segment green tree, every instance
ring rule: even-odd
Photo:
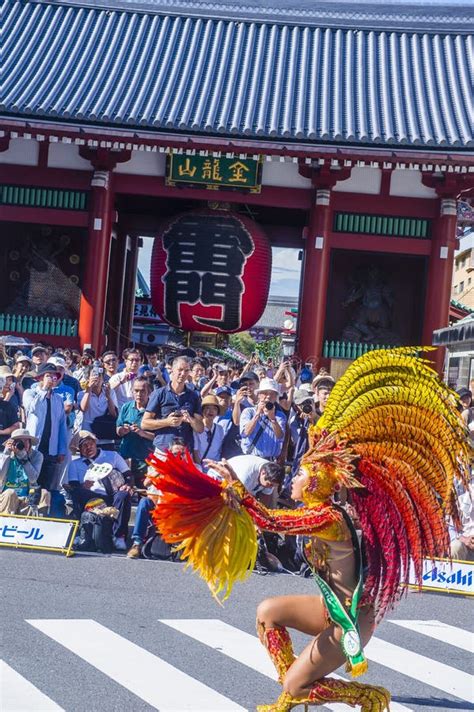
[[[256,342],[248,332],[240,332],[235,334],[231,334],[229,338],[229,346],[239,352],[249,357],[251,356],[254,351],[256,351]]]

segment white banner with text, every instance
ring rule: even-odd
[[[67,551],[79,523],[74,520],[66,520],[38,517],[33,517],[13,515],[0,515],[0,546],[23,547],[63,551]]]
[[[457,560],[450,561],[446,559],[437,559],[433,561],[429,560],[423,560],[422,589],[441,591],[449,593],[459,593],[467,595],[474,595],[474,562],[457,561]],[[417,586],[412,563],[410,570],[408,584]]]

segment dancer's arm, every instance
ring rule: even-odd
[[[229,463],[224,460],[219,463],[207,461],[210,466],[222,476],[228,483],[225,496],[229,505],[233,507],[243,506],[247,511],[258,528],[267,531],[292,535],[318,536],[333,540],[342,540],[347,538],[347,530],[342,516],[338,510],[328,505],[320,509],[312,508],[300,508],[293,510],[267,508],[247,491],[244,486],[237,478]]]
[[[293,510],[285,509],[269,509],[247,492],[241,500],[241,505],[245,508],[258,528],[267,531],[291,535],[298,535],[317,536],[334,540],[341,540],[347,538],[346,530],[343,519],[339,512],[330,506],[318,510],[310,508],[301,508]]]

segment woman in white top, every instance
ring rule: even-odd
[[[217,397],[213,395],[209,395],[203,398],[201,405],[204,425],[204,429],[202,433],[194,432],[194,460],[200,466],[203,471],[207,471],[207,467],[203,465],[203,461],[208,459],[213,460],[219,460],[221,456],[222,445],[225,433],[223,426],[215,421],[221,410]]]
[[[86,389],[78,393],[78,400],[83,416],[81,429],[91,431],[94,419],[107,413],[113,416],[117,416],[117,401],[114,391],[110,389],[109,385],[104,383],[103,374],[91,374]]]

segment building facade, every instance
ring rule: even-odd
[[[452,289],[452,298],[456,300],[469,308],[474,309],[474,231],[465,236],[462,236],[459,240],[459,248],[455,251],[453,272]]]
[[[350,4],[317,12],[304,0],[297,10],[282,1],[267,7],[178,2],[119,0],[23,3],[7,0],[4,40],[6,63],[0,103],[0,201],[2,280],[0,287],[0,331],[65,343],[116,348],[130,336],[133,314],[139,236],[157,235],[164,220],[193,209],[227,210],[252,216],[274,245],[300,248],[304,254],[297,346],[300,356],[324,363],[324,342],[375,344],[431,343],[433,330],[448,324],[456,233],[456,199],[473,185],[472,128],[470,121],[468,4],[403,5],[403,9],[361,2],[356,14]],[[225,179],[224,168],[245,166]],[[443,354],[435,356],[441,369]]]

